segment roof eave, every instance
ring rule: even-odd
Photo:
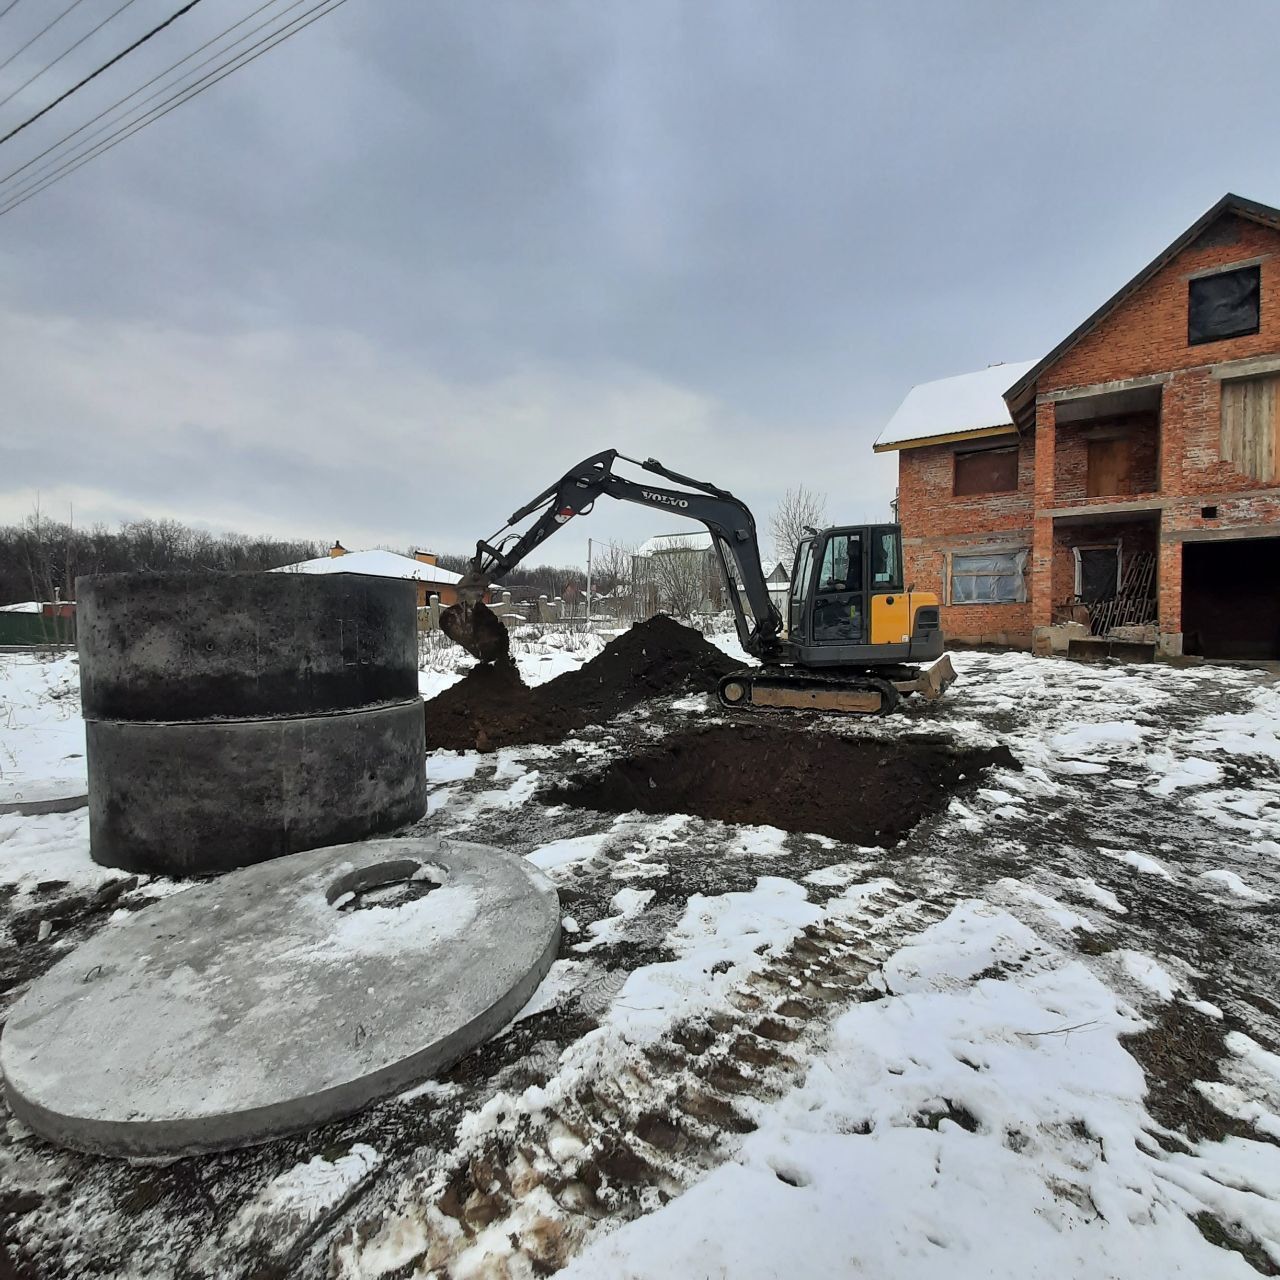
[[[1017,434],[1017,428],[1010,423],[995,426],[944,433],[902,441],[878,443],[873,445],[873,452],[882,453],[927,447],[959,441]]]

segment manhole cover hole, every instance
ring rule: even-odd
[[[414,902],[443,886],[447,874],[443,868],[411,859],[396,859],[360,868],[339,877],[326,891],[326,898],[336,910],[347,912],[376,908],[393,909]]]

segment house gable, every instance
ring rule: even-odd
[[[1012,415],[1021,428],[1027,427],[1034,416],[1035,394],[1153,376],[1169,371],[1273,353],[1280,349],[1280,210],[1228,194],[1004,393]],[[1245,264],[1261,267],[1261,313],[1258,333],[1192,345],[1188,340],[1188,292],[1191,277]]]

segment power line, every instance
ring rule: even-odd
[[[72,0],[71,4],[48,23],[2,63],[0,63],[0,70],[4,70],[11,62],[25,51],[70,12],[80,4],[83,0]]]
[[[132,127],[123,128],[86,154],[56,171],[24,194],[18,195],[0,208],[0,216],[4,215],[62,179],[86,163],[112,149],[131,136],[253,61],[348,1],[346,0],[322,0],[318,4],[288,25],[293,28],[271,37],[266,37],[250,50],[231,59],[192,86],[179,91]]]
[[[262,12],[284,0],[266,0],[247,15],[171,65],[52,144],[0,178],[1,186],[62,147],[103,118],[112,114],[121,106],[211,46],[218,43],[233,31],[251,20]],[[306,0],[293,0],[287,8],[233,42],[228,49],[242,42]],[[206,65],[222,54],[214,54],[183,75],[188,75]],[[100,135],[115,126],[108,124],[86,136],[85,141]],[[162,89],[142,100],[133,110],[145,105],[166,91]],[[58,165],[56,160],[37,170],[33,177]]]
[[[0,145],[8,141],[105,71],[152,38],[203,1],[201,0],[188,0],[188,3],[101,66],[67,90],[47,105],[0,138]],[[74,0],[72,8],[81,1]]]
[[[145,99],[124,116],[95,130],[83,140],[80,149],[68,158],[56,159],[45,165],[8,192],[0,192],[0,214],[64,176],[141,128],[159,118],[179,103],[177,99],[187,100],[198,86],[207,88],[224,68],[254,52],[288,27],[298,23],[333,0],[324,0],[291,22],[277,26],[260,40],[230,57],[224,58],[236,45],[241,45],[265,28],[270,27],[292,9],[308,0],[294,0],[287,8],[265,21]],[[189,79],[196,71],[221,58],[225,59],[204,76],[194,80]],[[169,96],[149,111],[142,110],[148,103],[164,96],[167,92]],[[90,143],[90,139],[105,134],[103,142]],[[261,8],[248,16],[253,17]]]
[[[121,5],[88,32],[82,36],[44,67],[15,89],[0,101],[0,107],[4,106],[14,97],[40,78],[108,23],[136,0],[125,0]]]
[[[0,19],[2,19],[11,9],[15,7],[19,0],[9,0],[9,3],[2,9],[0,9]]]

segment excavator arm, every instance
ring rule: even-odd
[[[458,587],[460,603],[443,612],[440,625],[450,638],[484,661],[504,657],[508,650],[506,630],[481,602],[489,583],[510,571],[575,515],[588,514],[601,494],[700,521],[712,534],[712,543],[727,583],[740,641],[746,651],[764,659],[778,652],[782,619],[769,594],[753,517],[748,507],[728,491],[667,469],[654,459],[641,462],[608,449],[583,460],[510,517],[503,529],[489,540],[478,542],[476,553]],[[678,489],[639,483],[613,474],[613,463],[619,458],[686,488]],[[541,513],[525,532],[517,535],[512,528],[536,512]]]

